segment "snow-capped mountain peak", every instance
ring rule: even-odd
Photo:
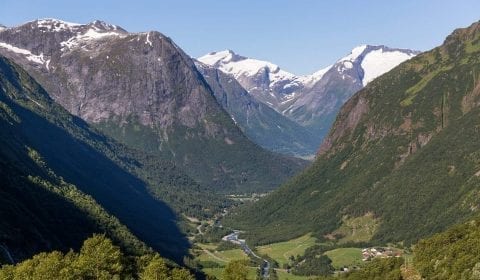
[[[364,73],[362,81],[363,86],[365,86],[377,77],[389,71],[401,63],[413,57],[419,53],[419,52],[403,49],[393,49],[383,46],[375,48],[374,47],[367,53],[366,53],[361,61],[361,67]]]
[[[350,52],[350,54],[340,59],[339,61],[355,61],[365,50],[369,46],[365,45],[361,45],[356,47]]]
[[[396,49],[387,47],[382,45],[378,46],[368,45],[361,45],[353,49],[350,54],[338,60],[335,66],[338,72],[342,74],[347,70],[355,67],[361,71],[358,72],[363,73],[360,78],[363,86],[366,86],[370,82],[379,76],[389,71],[399,64],[411,58],[420,52],[404,49]]]
[[[49,31],[54,31],[56,32],[62,30],[70,30],[73,28],[80,26],[82,24],[73,23],[51,18],[46,18],[44,19],[39,19],[33,22],[34,23],[36,24],[38,28],[43,29],[45,32],[45,29]]]
[[[210,53],[197,59],[203,63],[209,65],[231,75],[254,97],[282,114],[303,125],[316,126],[320,129],[319,133],[326,133],[329,123],[323,123],[325,118],[331,121],[339,108],[351,95],[365,86],[374,79],[390,70],[402,62],[415,56],[419,52],[403,49],[396,49],[383,46],[377,46],[364,44],[352,49],[349,54],[337,60],[334,64],[324,68],[310,75],[298,76],[283,70],[277,65],[269,62],[241,56],[230,50]]]
[[[16,56],[27,60],[30,64],[41,67],[49,71],[52,54],[59,51],[64,52],[79,47],[85,50],[93,50],[96,45],[89,46],[92,42],[112,36],[121,37],[127,36],[128,32],[118,26],[97,20],[87,24],[73,23],[61,20],[50,18],[45,18],[28,22],[21,25],[9,28],[0,28],[0,49],[5,50]],[[17,34],[23,34],[22,38]],[[32,37],[38,38],[32,41]]]
[[[298,80],[299,81],[305,85],[305,87],[310,87],[314,85],[317,82],[322,79],[323,76],[331,69],[333,65],[330,65],[317,71],[312,74],[304,76],[299,77]]]
[[[273,83],[283,79],[295,79],[296,76],[288,72],[283,70],[277,65],[266,61],[245,57],[237,54],[231,50],[223,50],[225,51],[213,52],[198,58],[198,61],[208,65],[213,66],[228,74],[232,75],[237,79],[244,77],[249,77],[257,75],[268,75],[269,81]]]

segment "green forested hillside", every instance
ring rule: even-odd
[[[41,253],[16,265],[6,265],[0,268],[0,279],[95,279],[99,280],[122,279],[136,279],[149,280],[153,279],[178,280],[194,280],[193,276],[188,270],[177,267],[170,266],[157,254],[150,253],[141,256],[133,257],[124,254],[121,249],[113,244],[109,239],[102,235],[95,235],[85,241],[78,253],[71,251],[65,254],[61,252],[57,251],[46,253]]]
[[[415,245],[414,254],[414,265],[421,276],[425,279],[478,279],[480,276],[480,217],[476,218],[466,223],[455,226],[446,231],[423,240]]]
[[[247,231],[246,237],[256,243],[266,243],[276,240],[288,239],[312,231],[320,238],[335,238],[334,234],[328,235],[355,218],[362,217],[372,219],[372,224],[378,225],[369,240],[373,242],[397,242],[404,241],[408,244],[468,218],[477,212],[479,200],[480,170],[480,107],[480,23],[475,23],[470,27],[456,30],[447,38],[442,46],[419,55],[373,81],[344,105],[331,131],[320,149],[316,162],[312,166],[264,199],[253,205],[239,210],[227,222]]]
[[[362,280],[377,279],[396,279],[400,280],[421,279],[437,280],[446,279],[461,279],[470,280],[479,279],[480,273],[480,219],[477,215],[475,218],[466,222],[451,227],[445,231],[424,239],[413,245],[413,261],[405,262],[403,258],[398,258],[376,259],[370,262],[365,263],[359,270],[344,274],[340,279],[356,279]],[[339,279],[338,277],[328,277],[327,279]]]
[[[19,261],[37,252],[58,249],[78,248],[87,237],[96,232],[104,232],[129,253],[142,253],[149,249],[142,241],[165,256],[180,261],[188,248],[188,243],[176,225],[177,212],[202,217],[207,216],[221,207],[224,202],[213,195],[211,191],[200,186],[170,163],[159,158],[125,148],[93,130],[83,121],[71,115],[51,100],[46,92],[22,69],[0,56],[0,193],[0,246],[4,261]]]

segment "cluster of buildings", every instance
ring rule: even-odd
[[[368,248],[362,249],[362,260],[365,261],[369,261],[373,259],[374,258],[383,258],[396,257],[400,257],[401,255],[401,251],[399,250],[395,250],[391,248],[375,247],[371,247],[373,248]]]

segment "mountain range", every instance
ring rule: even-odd
[[[234,77],[216,68],[197,61],[196,64],[198,70],[202,74],[212,90],[217,101],[229,114],[237,126],[253,141],[264,148],[283,154],[308,157],[312,151],[318,149],[318,144],[314,135],[306,128],[284,116],[268,105],[259,101],[242,87]]]
[[[241,56],[230,50],[218,52],[213,52],[198,58],[198,61],[215,68],[234,77],[247,92],[255,99],[273,109],[280,114],[297,124],[297,129],[284,129],[280,132],[275,131],[276,127],[269,125],[260,125],[256,128],[244,129],[245,133],[264,147],[271,150],[288,154],[304,156],[315,154],[316,150],[328,132],[340,108],[354,93],[362,88],[375,78],[387,72],[400,63],[413,57],[420,52],[404,49],[397,49],[381,46],[362,45],[353,49],[350,54],[338,60],[333,64],[310,75],[299,76],[283,70],[279,66],[269,62]],[[273,141],[257,140],[256,134],[265,135],[265,138],[276,139],[288,139],[281,145]],[[297,134],[293,137],[300,138],[293,142],[287,138],[292,138],[291,132],[302,131],[298,126],[302,127],[308,137],[302,137]],[[246,126],[244,122],[239,122],[241,127]],[[281,119],[277,115],[275,119]],[[234,117],[238,117],[238,112]]]
[[[83,279],[138,278],[193,279],[193,273],[177,268],[183,264],[203,280],[201,269],[218,269],[226,262],[215,253],[239,247],[226,241],[238,241],[245,253],[252,255],[250,265],[260,277],[272,279],[290,269],[306,275],[316,270],[327,279],[475,279],[480,275],[479,239],[480,173],[480,21],[454,31],[437,48],[424,52],[369,45],[359,46],[330,66],[306,76],[294,75],[269,62],[241,56],[229,50],[211,53],[194,60],[168,37],[156,31],[131,33],[120,27],[100,21],[78,24],[44,18],[13,27],[0,27],[0,264],[21,264],[1,266],[0,278],[34,278],[56,270],[57,275],[83,275]],[[351,272],[336,273],[328,252],[382,246],[412,249],[413,259],[393,258],[372,260]],[[254,246],[289,240],[275,246],[299,249],[298,236],[313,242],[296,256],[282,254],[284,271],[270,253],[262,254],[272,248]],[[223,274],[244,268],[242,279],[248,274],[247,263],[232,261]],[[297,158],[315,156],[313,163]],[[102,269],[112,270],[99,276]]]

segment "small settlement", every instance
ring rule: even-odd
[[[383,258],[396,257],[400,257],[402,254],[400,250],[387,247],[388,248],[378,247],[371,247],[373,248],[368,248],[362,249],[362,260],[365,261],[369,261],[375,258]]]

